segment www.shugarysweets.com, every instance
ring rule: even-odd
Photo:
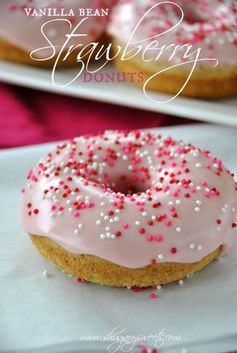
[[[122,352],[127,353],[135,351],[133,350],[141,349],[147,347],[151,347],[152,352],[157,352],[162,347],[167,344],[178,345],[185,339],[178,335],[172,335],[167,332],[165,328],[156,333],[147,334],[147,335],[142,334],[136,335],[130,335],[126,332],[126,328],[120,325],[119,326],[114,327],[110,332],[104,335],[91,335],[83,336],[79,337],[79,341],[84,342],[98,343],[98,348],[101,344],[103,346],[103,350],[109,353],[116,353]]]

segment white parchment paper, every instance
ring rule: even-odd
[[[20,190],[24,185],[26,173],[38,160],[41,156],[49,151],[52,144],[4,151],[0,153],[0,312],[0,351],[11,350],[16,351],[81,340],[79,346],[93,347],[93,342],[83,342],[83,336],[106,336],[113,330],[122,331],[121,335],[158,335],[162,332],[171,336],[180,337],[183,342],[214,336],[237,333],[237,239],[229,254],[221,261],[216,261],[189,279],[185,279],[183,287],[173,283],[163,288],[158,299],[150,299],[148,295],[156,290],[147,290],[135,293],[127,289],[117,289],[86,283],[75,283],[73,279],[59,271],[41,257],[19,224]],[[191,125],[178,127],[160,129],[163,134],[170,134],[176,138],[181,138],[198,146],[209,149],[224,161],[225,165],[233,171],[237,171],[237,129],[205,125]],[[46,269],[53,276],[46,278],[42,275]]]

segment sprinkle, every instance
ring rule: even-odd
[[[43,272],[43,276],[44,278],[48,278],[52,276],[51,275],[48,271],[49,270],[44,270]]]
[[[157,235],[156,238],[157,242],[158,240],[159,242],[163,240],[163,239],[162,235]]]
[[[195,244],[191,243],[190,242],[189,247],[192,251],[193,250],[196,248]]]
[[[182,231],[181,227],[176,227],[176,232],[180,233]]]
[[[158,296],[156,293],[151,293],[150,296],[151,299],[155,299],[159,297]]]
[[[147,240],[151,242],[152,241],[154,240],[154,236],[152,235],[148,235],[147,238]]]

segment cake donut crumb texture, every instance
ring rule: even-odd
[[[137,285],[145,286],[173,281],[200,269],[219,255],[225,253],[230,249],[237,226],[237,209],[236,186],[231,173],[225,168],[220,160],[211,156],[210,152],[201,150],[192,145],[163,136],[156,132],[132,132],[108,131],[104,133],[85,136],[73,139],[56,147],[54,151],[43,157],[28,175],[27,187],[23,189],[22,222],[23,226],[30,235],[33,242],[42,254],[64,271],[97,283],[122,286]],[[109,271],[112,277],[107,279]]]
[[[216,250],[199,261],[194,263],[167,263],[151,264],[142,268],[132,269],[121,266],[93,255],[74,255],[66,251],[59,245],[54,242],[50,239],[45,237],[30,235],[32,241],[38,250],[46,259],[54,264],[60,269],[76,277],[82,278],[87,281],[109,286],[122,287],[149,287],[153,285],[164,284],[182,279],[187,276],[191,275],[199,270],[218,257],[221,252],[221,246]]]

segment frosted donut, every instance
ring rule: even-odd
[[[237,208],[236,187],[233,177],[217,158],[212,157],[209,152],[203,151],[181,141],[176,141],[169,137],[163,137],[157,133],[136,131],[128,132],[108,131],[103,134],[76,138],[59,146],[45,157],[29,172],[27,185],[23,191],[23,200],[21,217],[23,226],[40,252],[50,261],[66,272],[93,282],[114,286],[148,286],[178,280],[200,269],[219,255],[228,251],[231,247],[234,233],[237,229]]]
[[[8,60],[20,63],[41,66],[51,66],[55,61],[55,57],[59,52],[63,44],[66,40],[66,35],[85,17],[82,10],[90,9],[93,11],[100,8],[106,9],[110,8],[110,1],[106,0],[82,0],[79,5],[77,0],[55,0],[49,1],[33,0],[28,3],[22,0],[15,0],[14,1],[5,0],[0,1],[0,59]],[[87,35],[79,38],[72,38],[69,43],[65,46],[65,54],[70,45],[75,46],[81,44],[80,50],[90,42],[97,41],[104,32],[108,21],[108,16],[90,16],[80,27],[79,33]],[[39,51],[34,53],[34,58],[39,59],[47,58],[53,55],[52,59],[45,61],[40,61],[32,60],[30,56],[31,51],[49,46],[48,39],[55,47],[55,56],[51,48]],[[59,62],[64,66],[75,64],[78,51],[76,50],[69,55],[65,61]],[[48,25],[43,29],[48,40],[45,39],[41,32],[42,25],[51,20],[57,20]],[[24,7],[33,9],[30,13],[34,10],[37,16],[27,16]],[[49,8],[51,10],[44,16],[39,16],[39,12]],[[67,20],[71,22],[72,27],[70,30],[70,23],[63,20]]]
[[[119,3],[112,15],[108,30],[114,41],[114,47],[120,46],[125,47],[135,27],[145,13],[155,5],[154,9],[147,14],[132,37],[133,44],[129,46],[131,50],[138,46],[137,42],[143,40],[140,44],[143,48],[147,48],[154,40],[159,42],[157,46],[150,47],[142,57],[142,52],[126,61],[121,60],[120,54],[115,60],[117,68],[123,72],[142,72],[144,77],[142,85],[152,76],[162,70],[167,70],[151,79],[145,88],[174,95],[182,88],[190,73],[191,65],[182,65],[189,60],[193,60],[196,54],[185,59],[184,55],[187,47],[180,48],[173,56],[174,46],[188,44],[193,46],[189,54],[201,48],[200,58],[208,60],[198,62],[189,82],[181,92],[181,95],[207,99],[228,96],[233,96],[237,94],[237,4],[235,0],[180,0],[162,1],[152,0],[148,1],[144,0],[126,0]],[[163,46],[167,47],[160,56],[160,50]],[[182,17],[182,9],[184,14],[184,20],[178,25]],[[217,59],[220,63],[215,67],[217,61],[208,59]],[[172,66],[181,64],[169,70],[166,69]]]

